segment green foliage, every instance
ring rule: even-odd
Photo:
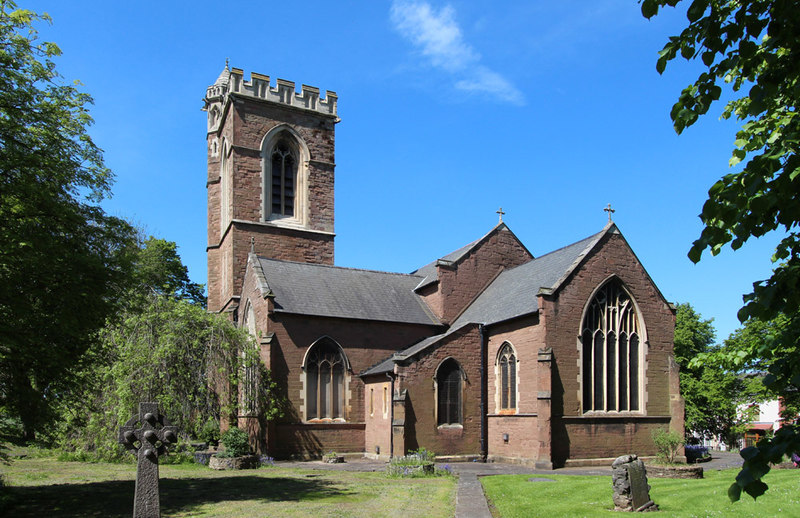
[[[704,320],[689,303],[677,304],[675,335],[675,352],[676,360],[680,367],[680,389],[685,401],[685,427],[688,440],[695,434],[708,438],[721,436],[727,445],[733,445],[742,432],[746,419],[738,410],[739,404],[760,401],[764,398],[755,398],[753,392],[745,390],[746,379],[739,374],[742,369],[719,365],[717,362],[698,362],[696,358],[707,356],[722,349],[713,345],[715,338],[715,331],[711,320]]]
[[[62,444],[63,448],[91,451],[106,459],[114,459],[124,454],[116,440],[118,427],[136,413],[140,401],[157,401],[162,413],[178,428],[180,435],[197,437],[208,419],[218,421],[221,415],[230,414],[232,409],[220,406],[221,395],[235,392],[239,369],[239,349],[252,348],[250,337],[222,317],[207,313],[202,307],[164,295],[150,294],[147,302],[124,314],[118,323],[109,325],[102,333],[102,364],[94,366],[93,390],[87,393],[86,405],[94,409],[87,418],[83,411],[66,415],[67,420]]]
[[[692,0],[687,11],[688,25],[679,36],[672,36],[659,54],[656,67],[662,73],[668,62],[680,56],[688,60],[700,58],[707,69],[694,82],[683,90],[671,113],[675,129],[679,133],[696,122],[721,97],[723,85],[733,97],[724,107],[722,117],[741,120],[729,165],[739,170],[725,175],[711,187],[700,216],[705,227],[689,252],[690,259],[696,263],[707,248],[715,256],[728,244],[735,251],[749,239],[778,230],[784,234],[772,258],[776,265],[771,278],[755,282],[753,292],[744,296],[745,303],[738,316],[743,323],[753,319],[768,323],[784,315],[788,318],[787,327],[754,348],[740,351],[739,362],[743,364],[765,358],[770,364],[764,382],[773,393],[790,394],[800,390],[800,353],[797,348],[800,337],[800,204],[800,161],[797,151],[800,140],[800,29],[800,0]],[[768,470],[763,456],[755,455],[746,461],[730,497],[737,500],[743,490],[755,498],[767,488],[760,479]],[[663,6],[675,6],[680,0],[641,0],[642,15],[650,19]],[[786,448],[796,448],[797,443],[788,432],[773,440],[782,441]]]
[[[652,438],[657,450],[657,456],[660,461],[667,464],[674,464],[677,453],[684,443],[684,437],[679,433],[672,430],[667,431],[661,428],[653,429]]]
[[[93,100],[76,86],[63,84],[53,61],[61,52],[55,44],[40,41],[32,24],[50,19],[19,8],[10,0],[0,1],[0,196],[0,317],[0,413],[21,418],[24,440],[34,440],[36,432],[46,429],[61,405],[67,404],[83,383],[77,373],[91,359],[86,354],[96,342],[98,331],[115,309],[130,258],[128,251],[135,237],[130,225],[107,214],[96,204],[110,192],[112,175],[103,162],[102,154],[86,131],[92,120],[87,111]]]
[[[210,418],[203,424],[198,437],[210,446],[217,446],[220,439],[220,430],[218,421]]]
[[[236,457],[244,456],[249,454],[251,450],[249,442],[249,438],[247,432],[237,427],[231,427],[224,433],[222,435],[220,440],[225,448],[225,456]]]
[[[136,257],[132,270],[132,278],[129,286],[132,294],[148,295],[153,293],[187,301],[193,304],[204,307],[206,302],[203,285],[191,282],[188,276],[188,270],[179,257],[176,243],[151,236],[144,240]]]

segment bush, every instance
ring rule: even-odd
[[[685,452],[688,463],[693,463],[700,459],[708,457],[709,455],[708,447],[700,445],[685,445]]]
[[[231,428],[222,435],[220,440],[225,447],[225,454],[224,456],[237,457],[248,455],[250,452],[249,438],[246,432],[238,428]]]
[[[674,431],[666,431],[659,427],[652,432],[652,438],[657,450],[657,456],[660,461],[667,464],[674,464],[677,453],[684,441],[682,435]]]
[[[199,438],[210,446],[218,446],[220,439],[219,423],[213,419],[208,419],[203,425],[199,435]]]
[[[401,457],[395,457],[390,460],[387,472],[390,476],[415,477],[427,476],[436,474],[434,468],[435,454],[422,447],[418,450],[409,452],[409,454]]]

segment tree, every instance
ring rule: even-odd
[[[118,318],[108,322],[102,331],[99,347],[93,350],[95,361],[83,375],[84,387],[81,405],[71,405],[62,409],[62,427],[59,431],[61,447],[70,450],[88,451],[103,459],[117,459],[125,454],[116,442],[117,430],[137,409],[140,401],[156,401],[183,437],[199,437],[203,426],[210,421],[218,422],[222,416],[236,415],[236,395],[241,376],[249,372],[247,380],[257,382],[256,389],[249,392],[258,398],[257,405],[265,419],[276,417],[281,402],[275,395],[275,387],[259,356],[253,337],[223,317],[206,311],[202,299],[202,286],[191,282],[173,242],[150,237],[142,241],[132,261],[131,279],[123,297],[127,302]]]
[[[189,278],[187,269],[178,255],[176,243],[150,236],[141,245],[134,262],[129,289],[131,296],[154,294],[164,295],[179,300],[185,300],[192,304],[205,307],[206,301],[203,285],[192,282]]]
[[[690,260],[698,262],[706,248],[715,256],[727,245],[736,251],[751,237],[759,237],[776,230],[785,233],[772,259],[777,264],[770,279],[755,281],[753,292],[744,296],[745,304],[738,315],[742,323],[754,318],[767,322],[783,314],[790,320],[783,332],[763,347],[753,351],[752,360],[763,354],[772,358],[764,383],[776,392],[794,392],[800,387],[800,352],[796,349],[800,335],[800,196],[800,159],[797,154],[800,135],[800,0],[692,0],[687,10],[688,25],[680,35],[671,37],[659,54],[656,69],[662,73],[668,62],[679,56],[687,60],[700,58],[707,69],[681,93],[671,112],[675,130],[679,133],[696,122],[722,94],[722,86],[727,85],[732,96],[722,111],[722,118],[734,117],[743,124],[737,133],[730,164],[739,170],[725,175],[711,187],[700,216],[705,226],[689,253]],[[745,464],[728,493],[732,500],[739,500],[742,489],[756,499],[768,489],[761,479],[769,470],[769,463],[777,461],[786,454],[800,451],[800,430],[786,425],[774,437],[742,452]],[[643,15],[651,19],[661,7],[677,5],[681,0],[640,0]]]
[[[92,99],[75,86],[63,84],[52,59],[61,53],[56,44],[39,41],[32,23],[50,18],[17,8],[13,0],[0,0],[0,191],[0,380],[0,407],[5,414],[21,419],[24,439],[29,440],[51,420],[53,408],[76,388],[76,373],[118,299],[118,291],[130,258],[128,251],[134,235],[128,223],[107,215],[97,204],[109,194],[112,175],[103,162],[102,154],[86,131],[92,120],[87,111]]]
[[[680,367],[680,389],[685,401],[685,427],[688,434],[696,434],[707,438],[722,437],[726,444],[732,444],[742,431],[743,420],[738,410],[739,404],[751,401],[750,392],[746,390],[745,383],[736,370],[723,368],[709,363],[701,363],[693,360],[699,356],[718,351],[719,347],[715,346],[715,330],[711,320],[704,320],[689,303],[677,304],[675,335],[675,358]]]

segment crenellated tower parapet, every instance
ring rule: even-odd
[[[297,93],[295,82],[280,79],[276,79],[275,86],[271,85],[270,76],[259,74],[252,71],[250,81],[245,81],[243,70],[238,68],[228,68],[227,63],[225,68],[215,83],[207,88],[204,110],[209,111],[209,131],[213,131],[218,123],[221,114],[213,114],[212,105],[217,104],[225,105],[226,96],[239,95],[310,111],[337,118],[337,106],[338,96],[334,91],[326,90],[324,99],[320,97],[320,89],[312,86],[301,84],[301,91]]]

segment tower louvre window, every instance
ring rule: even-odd
[[[582,395],[584,411],[640,411],[641,374],[641,336],[640,323],[633,301],[617,280],[612,280],[605,285],[595,294],[583,317],[580,339],[582,351]]]
[[[293,217],[295,213],[295,195],[297,180],[297,159],[292,149],[285,140],[280,140],[273,149],[271,156],[271,215],[281,217]]]

